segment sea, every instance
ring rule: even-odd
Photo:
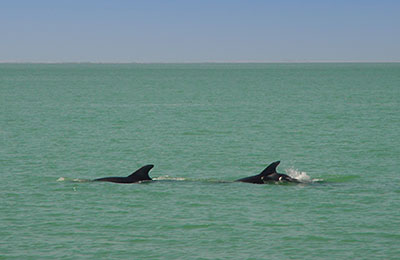
[[[0,63],[0,259],[400,259],[400,63],[211,63],[189,64],[20,64]],[[300,184],[271,183],[265,185],[235,182],[236,179],[258,174],[271,163],[280,160],[277,171],[301,180]],[[97,178],[111,176],[128,176],[142,165],[153,164],[150,175],[153,181],[133,184],[121,184],[89,181]]]

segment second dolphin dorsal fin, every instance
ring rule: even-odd
[[[281,161],[277,161],[272,163],[262,171],[259,175],[264,176],[266,176],[273,173],[276,173],[276,169],[280,162]]]
[[[136,181],[148,180],[152,180],[149,176],[149,171],[155,166],[153,165],[146,165],[137,170],[127,177],[129,179],[133,179]]]

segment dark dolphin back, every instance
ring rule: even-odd
[[[269,175],[273,173],[276,173],[276,169],[277,167],[280,163],[280,161],[277,161],[272,163],[259,174],[260,176],[260,177]]]
[[[155,166],[153,165],[146,165],[137,170],[130,175],[126,177],[108,177],[92,180],[95,181],[113,182],[116,183],[134,183],[142,181],[148,181],[152,180],[149,176],[149,171]]]
[[[146,165],[137,170],[127,177],[126,177],[129,181],[133,182],[136,182],[148,180],[152,180],[149,176],[149,171],[155,166],[153,165]]]
[[[260,174],[243,178],[236,180],[236,181],[240,182],[244,182],[258,184],[263,184],[264,182],[264,177],[271,174],[276,173],[276,169],[280,162],[281,161],[277,161],[272,163],[269,166],[263,170]]]
[[[259,175],[254,175],[256,176],[251,176],[243,178],[242,178],[234,181],[237,182],[242,182],[258,184],[262,184],[264,183],[263,181]]]

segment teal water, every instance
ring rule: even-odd
[[[0,64],[0,259],[350,259],[399,259],[400,253],[400,141],[400,64],[34,64]],[[258,185],[230,182],[236,179],[256,174],[270,163],[281,159],[279,171],[302,179],[305,183],[298,185]],[[91,179],[108,176],[126,176],[141,166],[150,163],[156,165],[149,175],[158,180],[152,183],[124,185],[109,183],[79,182],[73,179]]]

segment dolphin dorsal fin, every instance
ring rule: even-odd
[[[263,170],[260,174],[262,176],[266,176],[273,173],[276,173],[276,169],[280,162],[281,161],[277,161],[270,164],[270,165]]]
[[[134,178],[138,180],[138,181],[145,180],[152,180],[149,176],[149,171],[155,166],[153,165],[146,165],[137,170],[127,177],[128,179],[132,179]]]

